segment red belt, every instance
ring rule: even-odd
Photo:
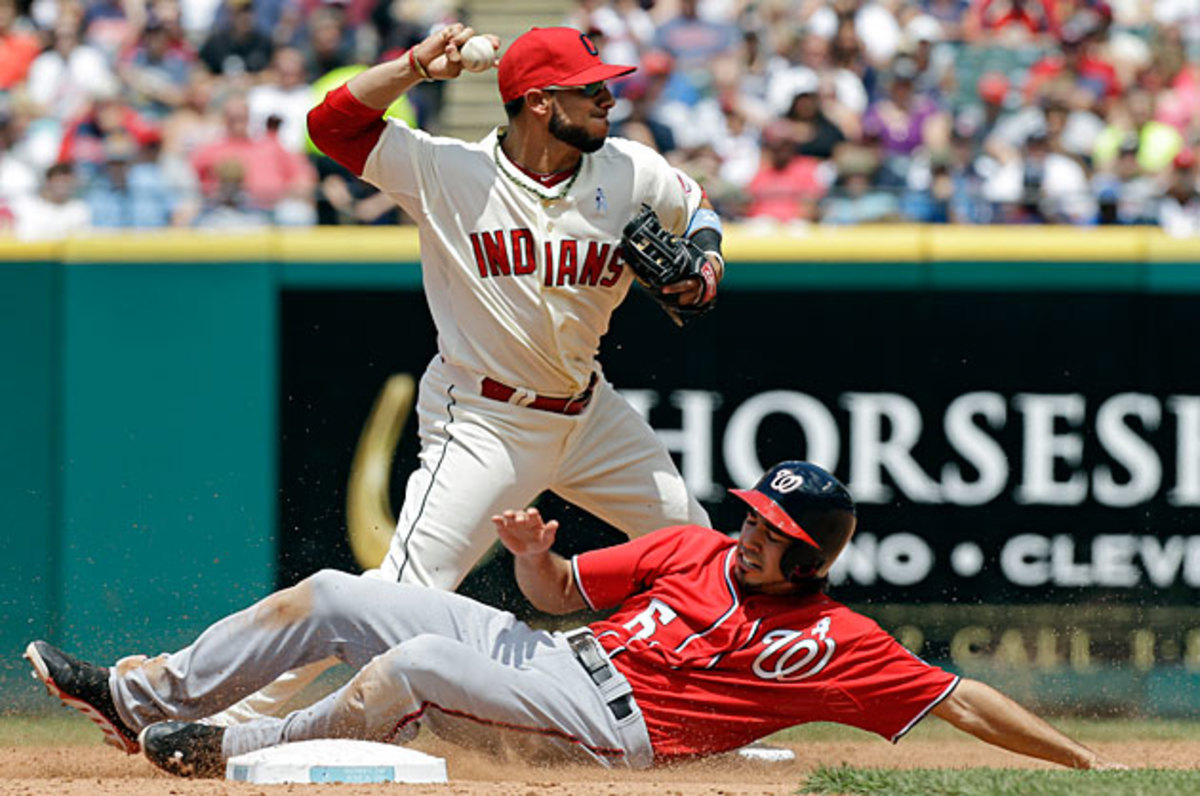
[[[535,394],[531,400],[521,405],[531,408],[554,413],[569,415],[578,415],[586,408],[590,401],[597,378],[594,372],[586,389],[577,395],[569,397],[550,397]],[[481,384],[481,394],[486,398],[507,403],[520,391],[509,386],[485,376]]]

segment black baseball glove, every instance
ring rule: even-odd
[[[663,227],[654,211],[643,203],[639,212],[624,228],[621,245],[623,260],[633,271],[638,281],[679,326],[710,311],[716,305],[717,273],[707,255],[690,240],[673,235]],[[690,304],[680,304],[680,294],[664,293],[662,288],[689,279],[698,279],[703,289],[699,302]]]

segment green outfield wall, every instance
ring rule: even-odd
[[[43,636],[95,660],[173,649],[212,621],[318,566],[355,566],[345,544],[343,467],[376,389],[389,372],[416,372],[431,353],[432,327],[421,308],[417,241],[412,229],[360,229],[236,235],[164,234],[96,238],[53,244],[0,243],[0,539],[0,696],[14,708],[43,704],[18,657],[27,640]],[[815,332],[842,340],[841,360],[875,346],[884,362],[928,356],[918,337],[894,353],[885,350],[893,331],[870,308],[912,307],[913,315],[937,319],[943,298],[996,310],[1027,295],[1045,329],[1071,325],[1072,317],[1046,318],[1060,304],[1071,312],[1111,313],[1112,383],[1102,395],[1149,395],[1172,439],[1158,440],[1149,424],[1127,423],[1161,461],[1163,488],[1131,508],[1090,505],[1025,508],[1018,497],[976,507],[945,506],[904,493],[863,508],[878,529],[908,515],[927,527],[946,514],[962,525],[991,511],[1028,537],[1072,532],[1071,517],[1118,516],[1122,524],[1107,530],[1153,541],[1139,582],[1122,592],[1086,557],[1066,562],[1104,582],[1072,586],[1069,580],[997,592],[972,614],[969,582],[944,585],[934,574],[914,586],[866,582],[887,573],[864,559],[845,578],[851,603],[880,608],[880,620],[929,656],[968,672],[987,673],[1036,702],[1069,701],[1115,711],[1185,714],[1200,709],[1200,616],[1188,545],[1200,532],[1185,484],[1192,448],[1182,400],[1200,394],[1200,319],[1200,240],[1172,240],[1151,230],[910,227],[818,229],[781,236],[731,230],[721,310],[679,334],[635,296],[619,312],[605,366],[615,384],[651,391],[666,410],[688,389],[713,396],[735,378],[743,348],[758,347],[756,305],[781,316],[773,361],[786,376],[760,375],[711,402],[718,436],[708,488],[731,482],[731,410],[782,390],[803,391],[826,403],[845,435],[842,465],[857,455],[844,409],[850,395],[911,394],[919,405],[940,406],[936,388],[913,389],[907,367],[882,368],[874,381],[837,371],[840,385],[818,383],[820,363],[789,358],[787,341]],[[630,351],[651,332],[682,352],[657,382]],[[1018,380],[1012,391],[1066,393],[1082,374]],[[992,384],[981,374],[959,374],[964,389],[1000,392],[1011,371],[998,368]],[[932,473],[946,456],[937,443],[913,448],[913,462]],[[941,531],[925,538],[940,564],[945,536]],[[1046,606],[1081,603],[1078,622]],[[413,456],[416,435],[409,429],[396,460]],[[1138,345],[1116,352],[1125,322]],[[1115,632],[1104,611],[1115,603],[1124,613]],[[1090,478],[1110,461],[1080,459]],[[330,400],[327,406],[308,396],[306,384]],[[993,555],[1009,538],[997,528]],[[884,488],[897,479],[883,462]],[[1081,653],[1079,632],[1095,640]],[[672,414],[655,427],[680,426]],[[1079,432],[1088,445],[1102,431]],[[364,349],[361,363],[343,352]],[[292,536],[301,524],[314,536]]]

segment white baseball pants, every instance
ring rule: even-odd
[[[601,375],[597,380],[591,402],[580,415],[569,416],[502,402],[480,396],[481,376],[435,358],[421,380],[418,402],[422,448],[419,467],[409,478],[404,503],[388,555],[381,566],[382,574],[403,582],[453,590],[496,540],[490,517],[505,510],[524,508],[548,489],[634,537],[674,524],[709,524],[707,513],[687,491],[684,480],[655,432]]]
[[[602,686],[595,684],[560,634],[536,630],[509,614],[452,593],[358,577],[327,569],[211,626],[188,648],[155,658],[126,658],[111,669],[110,686],[120,717],[135,731],[160,720],[198,720],[228,706],[292,668],[333,656],[359,670],[346,685],[312,706],[281,718],[265,717],[226,728],[223,745],[226,758],[280,743],[320,738],[346,738],[386,742],[410,741],[421,724],[455,743],[532,760],[596,762],[604,766],[641,768],[652,764],[653,755],[641,711],[631,699],[632,711],[619,718],[609,703],[630,694],[630,685],[617,671]]]

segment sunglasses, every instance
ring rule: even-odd
[[[581,86],[550,86],[545,88],[546,91],[579,91],[586,97],[593,98],[606,89],[606,81],[597,81]]]

